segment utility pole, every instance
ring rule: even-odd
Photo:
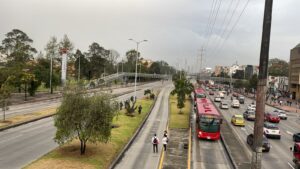
[[[204,48],[202,46],[200,54],[200,64],[199,77],[199,81],[201,78],[202,64],[204,52]]]
[[[262,167],[261,163],[262,157],[262,151],[263,129],[264,120],[265,102],[266,90],[267,78],[268,68],[269,52],[270,36],[271,28],[272,12],[272,8],[273,0],[265,0],[265,6],[264,15],[263,28],[261,46],[260,58],[259,71],[258,82],[257,87],[256,110],[256,115],[254,129],[254,145],[253,143],[254,148],[253,155],[252,153],[251,169],[261,169]]]
[[[80,57],[80,53],[79,55],[79,63],[78,68],[79,66],[78,71],[78,83],[80,80],[80,71],[81,73],[80,68],[80,62],[81,58]]]

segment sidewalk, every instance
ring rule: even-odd
[[[163,88],[162,89],[158,97],[155,105],[144,126],[135,139],[133,143],[130,147],[125,153],[124,156],[119,163],[114,167],[117,169],[153,169],[157,168],[159,163],[160,153],[162,148],[160,143],[158,147],[159,153],[153,153],[151,139],[155,132],[161,141],[163,133],[166,126],[168,118],[168,97],[172,87],[168,85]]]
[[[287,106],[286,104],[287,98],[283,98],[282,101],[283,99],[283,103],[281,106],[277,101],[275,102],[271,101],[270,97],[266,102],[267,105],[283,110],[289,112],[300,112],[299,105],[298,107],[295,103],[295,101],[293,101],[291,106]],[[255,99],[254,96],[254,94],[238,93],[245,96],[246,97],[253,99]]]

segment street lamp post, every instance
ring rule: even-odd
[[[135,77],[134,92],[134,97],[136,100],[136,90],[137,76],[137,69],[138,55],[138,48],[139,44],[143,42],[147,42],[147,40],[137,41],[136,41],[133,39],[128,39],[131,41],[135,42],[137,47],[136,48],[136,57],[135,72]]]

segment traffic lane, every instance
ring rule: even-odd
[[[52,117],[50,117],[23,125],[0,132],[0,169],[15,169],[21,168],[26,165],[52,150],[58,146],[53,140],[56,130],[54,126],[54,121]],[[137,91],[137,97],[140,98],[144,96],[142,91]],[[122,98],[122,96],[119,97]]]
[[[0,139],[1,137],[0,144],[0,169],[15,169],[22,168],[24,165],[29,163],[43,155],[58,146],[52,139],[55,133],[56,129],[53,124],[53,118],[45,118],[47,119],[40,120],[36,122],[25,125],[0,132]]]
[[[208,169],[230,169],[230,163],[228,163],[229,159],[225,153],[224,149],[219,140],[217,141],[204,140],[198,139],[197,135],[196,124],[196,115],[194,111],[192,122],[193,142],[192,158],[193,168]]]
[[[48,100],[30,103],[27,103],[18,105],[14,105],[10,106],[8,111],[6,111],[6,117],[8,118],[17,115],[22,114],[26,114],[34,112],[36,112],[47,109],[57,107],[60,105],[61,101],[61,100],[59,97],[58,99]],[[137,87],[138,90],[144,90],[150,88],[162,86],[162,83],[160,82],[151,82],[153,83],[149,83],[138,86]],[[111,94],[117,94],[126,92],[131,91],[135,88],[131,86],[129,87],[113,89]],[[1,118],[3,118],[3,114],[1,112],[0,117]],[[100,91],[95,91],[96,93]]]
[[[292,163],[291,159],[291,155],[289,149],[289,145],[293,142],[288,138],[288,134],[284,132],[281,132],[282,136],[281,140],[277,140],[269,139],[269,141],[272,147],[271,148],[270,152],[266,153],[263,154],[263,165],[265,169],[277,167],[280,168],[285,168],[290,167],[288,163]],[[244,130],[245,134],[240,134],[243,132],[236,132],[239,133],[240,139],[244,140],[246,142],[247,135],[251,133],[253,133],[254,122],[246,122],[246,127],[241,129],[240,131]],[[228,114],[227,120],[231,120],[231,119],[230,115],[237,114],[242,114],[247,107],[247,105],[241,105],[240,109],[243,111],[241,111],[238,109],[234,109],[230,108],[229,110],[220,110],[224,112],[223,114]],[[251,150],[249,146],[248,145],[249,151]],[[279,128],[283,128],[281,127],[279,126]],[[237,130],[236,126],[235,129]]]

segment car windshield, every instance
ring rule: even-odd
[[[203,116],[201,117],[200,118],[199,128],[203,131],[206,132],[218,132],[220,127],[220,119],[212,116]]]
[[[236,121],[237,120],[241,121],[244,120],[243,117],[236,117]]]
[[[229,104],[225,103],[222,103],[222,105],[226,105],[225,106]]]
[[[255,115],[255,112],[253,111],[248,111],[248,114],[253,115]]]
[[[265,127],[269,129],[273,129],[278,130],[278,127],[276,125],[267,123],[266,122]]]

